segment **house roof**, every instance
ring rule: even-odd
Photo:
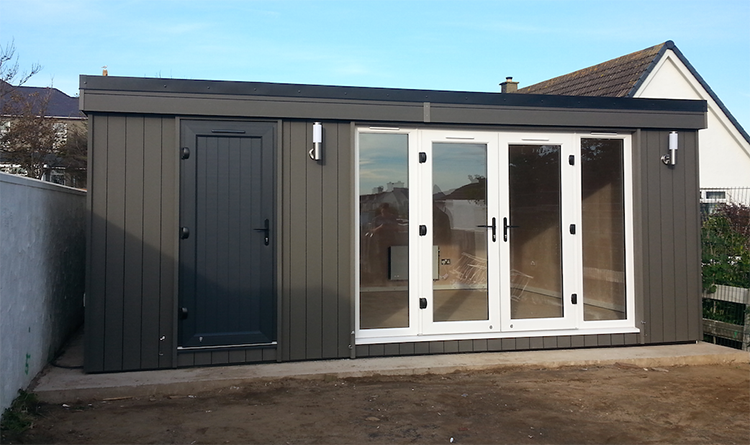
[[[49,94],[49,101],[47,107],[46,116],[56,118],[84,118],[85,116],[79,109],[79,99],[76,97],[72,97],[55,88],[47,87],[31,87],[25,86],[15,87],[6,82],[0,80],[0,87],[4,93],[0,97],[0,108],[8,101],[13,93],[22,95],[27,98],[34,96],[39,97]],[[5,94],[7,92],[11,94]]]
[[[718,97],[676,46],[672,40],[586,68],[519,89],[515,93],[528,94],[614,97],[634,97],[648,76],[658,63],[667,50],[671,50],[680,60],[716,103],[722,111],[746,140],[750,143],[750,136],[734,117]]]
[[[663,53],[668,44],[664,43],[596,65],[526,87],[518,89],[516,93],[610,97],[633,97],[637,89]]]

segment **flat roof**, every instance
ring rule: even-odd
[[[152,93],[194,94],[297,98],[356,101],[431,103],[500,106],[568,108],[664,111],[707,112],[707,105],[705,101],[697,100],[567,96],[458,91],[339,86],[278,83],[176,79],[80,75],[80,90],[85,91],[110,91]]]
[[[99,76],[81,75],[80,80],[80,109],[88,114],[153,115],[203,118],[208,117],[251,119],[297,119],[380,123],[388,125],[438,124],[443,125],[526,127],[620,129],[627,131],[638,129],[693,130],[707,127],[707,102],[700,100],[690,100],[534,95],[492,92],[447,91],[276,83]]]

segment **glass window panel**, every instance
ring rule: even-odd
[[[550,318],[563,317],[562,288],[560,178],[560,146],[546,145],[510,145],[509,150],[509,182],[510,220],[508,224],[515,227],[509,229],[511,272],[511,319]]]
[[[380,134],[362,133],[359,137],[359,167],[360,257],[360,329],[393,328],[409,327],[408,282],[408,260],[409,256],[408,239],[409,205],[407,156],[408,152],[408,134]]]
[[[438,273],[433,282],[433,321],[440,322],[447,321],[488,320],[487,255],[487,228],[476,227],[487,224],[487,149],[485,144],[443,143],[433,143],[432,159],[433,163],[433,245],[437,247],[438,256],[432,260],[437,262]]]
[[[625,251],[623,141],[611,139],[582,139],[582,198],[583,282],[584,320],[617,320],[626,318]]]

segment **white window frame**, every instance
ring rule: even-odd
[[[360,126],[355,128],[355,234],[355,259],[356,263],[354,304],[355,308],[355,343],[359,345],[387,343],[502,338],[636,333],[640,332],[635,323],[633,196],[633,166],[632,137],[630,133],[615,134],[564,132],[515,132],[472,130],[443,131],[425,128]],[[423,318],[419,313],[419,287],[409,282],[409,328],[360,329],[360,282],[359,263],[360,259],[359,162],[359,136],[364,133],[375,133],[408,134],[408,152],[419,151],[424,141],[437,134],[468,135],[475,133],[490,137],[493,133],[498,141],[495,146],[500,154],[490,154],[488,145],[488,187],[507,183],[507,173],[499,174],[496,170],[490,183],[490,162],[498,162],[492,159],[503,158],[502,142],[512,140],[520,144],[561,145],[558,141],[565,141],[566,148],[561,149],[561,167],[567,167],[567,157],[572,154],[577,158],[574,175],[561,173],[563,201],[563,228],[574,223],[582,230],[580,151],[581,139],[615,139],[623,141],[623,161],[625,228],[625,242],[626,318],[622,320],[584,320],[582,260],[582,235],[566,241],[578,244],[572,248],[563,248],[563,263],[568,276],[573,269],[573,278],[564,278],[563,298],[568,301],[572,290],[578,291],[579,303],[570,312],[573,319],[542,328],[540,322],[528,322],[509,328],[509,307],[505,307],[507,298],[500,297],[500,323],[491,323],[492,328],[482,331],[467,331],[459,329],[462,322],[455,322],[456,329],[446,329],[438,333],[425,332],[422,322]],[[424,203],[413,202],[410,198],[410,262],[416,257],[411,251],[419,242],[416,230],[412,230],[412,212]],[[415,182],[422,180],[415,161],[408,159],[410,195]],[[509,282],[509,267],[500,268],[501,274],[490,279],[496,284]],[[507,196],[501,196],[492,204],[488,203],[488,213],[490,205],[500,205],[498,217],[502,222],[502,206],[507,206]],[[502,238],[502,230],[498,229],[498,238]],[[552,319],[538,319],[546,323]],[[511,320],[515,326],[519,320]],[[563,239],[567,231],[563,230]]]

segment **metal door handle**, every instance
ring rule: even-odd
[[[492,224],[490,225],[477,225],[477,227],[484,228],[491,228],[492,230],[492,241],[495,242],[496,240],[496,219],[494,216],[491,220]]]
[[[511,228],[517,228],[520,226],[514,225],[509,225],[508,222],[508,218],[504,216],[503,221],[503,235],[504,241],[506,241],[507,243],[508,237],[508,229]]]
[[[265,219],[264,222],[264,227],[262,228],[256,228],[253,230],[257,231],[264,232],[264,243],[267,247],[268,246],[270,242],[270,224],[269,219]]]

